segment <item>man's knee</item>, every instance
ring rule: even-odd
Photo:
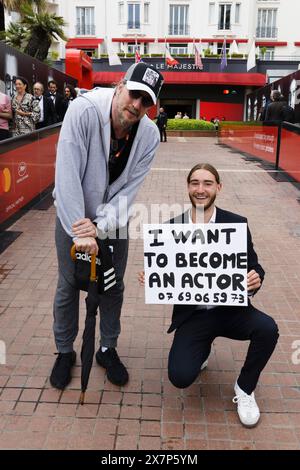
[[[260,326],[259,331],[259,336],[263,337],[266,341],[271,342],[276,344],[278,340],[279,336],[279,331],[278,326],[274,320],[273,318],[268,316]]]
[[[170,381],[175,387],[180,388],[186,388],[190,386],[195,380],[196,378],[194,375],[190,373],[186,370],[181,370],[177,367],[169,367],[168,370],[168,376]]]

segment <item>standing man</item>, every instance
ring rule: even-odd
[[[163,107],[162,107],[159,109],[159,113],[156,119],[157,119],[156,124],[159,130],[160,134],[160,141],[163,142],[167,142],[167,137],[166,132],[168,117],[166,113],[165,112]]]
[[[283,99],[282,101],[281,93],[277,90],[272,90],[270,96],[271,101],[267,106],[265,116],[265,121],[274,121],[281,122],[284,120],[283,111],[286,106],[287,106],[287,102]]]
[[[50,80],[48,83],[48,91],[46,94],[46,96],[51,98],[53,102],[56,114],[56,122],[61,122],[63,119],[63,95],[58,92],[57,89],[57,82],[54,80]]]
[[[43,95],[44,91],[43,83],[37,82],[33,85],[33,90],[35,99],[39,101],[39,105],[41,112],[39,121],[36,124],[36,129],[39,129],[57,123],[55,108],[53,102],[51,98]]]
[[[276,345],[279,335],[277,326],[273,318],[253,306],[249,300],[248,306],[178,305],[174,305],[172,321],[167,333],[175,332],[173,343],[169,354],[168,367],[168,373],[169,379],[175,387],[185,388],[191,385],[197,378],[200,372],[207,366],[212,343],[218,336],[242,341],[251,340],[244,364],[234,386],[234,395],[233,402],[237,404],[237,410],[240,421],[245,427],[251,427],[256,425],[260,417],[260,412],[254,396],[254,391],[258,382],[260,374],[270,358]],[[192,205],[191,209],[172,220],[170,223],[196,223],[200,211],[204,216],[204,223],[247,223],[247,219],[239,215],[226,211],[215,206],[215,200],[222,187],[218,171],[211,165],[207,163],[195,165],[190,171],[187,178],[188,193]],[[251,234],[248,227],[247,233],[248,271],[247,280],[248,296],[252,297],[261,287],[265,274],[253,246]],[[144,273],[139,273],[139,283],[144,284]]]
[[[12,110],[10,97],[5,94],[1,92],[0,93],[0,141],[9,138],[10,134],[9,133],[9,120],[12,119]]]
[[[115,89],[102,88],[85,94],[76,99],[65,115],[58,144],[54,197],[57,210],[56,240],[59,273],[58,284],[54,304],[54,333],[58,354],[49,381],[55,388],[64,389],[71,380],[71,370],[77,356],[73,350],[73,344],[78,332],[79,306],[79,292],[76,286],[74,276],[74,264],[70,256],[70,248],[75,242],[76,250],[90,254],[97,253],[98,249],[96,237],[102,238],[108,235],[113,249],[113,260],[117,280],[117,284],[104,294],[99,296],[100,318],[100,347],[96,355],[97,363],[106,369],[108,379],[113,383],[122,386],[128,382],[128,374],[116,351],[117,341],[120,331],[120,319],[124,287],[123,278],[127,261],[128,237],[119,238],[123,227],[127,233],[128,217],[128,210],[149,170],[159,143],[159,134],[156,126],[145,114],[155,104],[163,82],[163,76],[152,67],[140,61],[129,68],[124,78]],[[111,236],[116,229],[117,235]]]

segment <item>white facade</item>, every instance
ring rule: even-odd
[[[285,59],[300,58],[300,35],[299,31],[300,5],[300,0],[49,0],[49,10],[63,16],[67,24],[65,31],[67,38],[124,38],[124,42],[113,42],[115,51],[133,52],[137,42],[141,53],[164,53],[165,46],[164,38],[178,38],[178,42],[169,43],[170,53],[193,53],[193,38],[202,40],[204,49],[209,48],[212,53],[220,52],[220,45],[224,38],[237,40],[239,52],[243,54],[248,53],[252,40],[254,36],[260,47],[267,47],[263,52],[266,58]],[[65,54],[65,43],[61,41],[53,44],[52,50],[57,50],[62,58]],[[139,44],[139,38],[153,38],[155,42],[143,43]],[[106,53],[105,42],[99,49],[101,53]],[[133,38],[131,44],[127,42],[125,38]],[[238,40],[248,40],[240,43]],[[189,38],[191,42],[183,40]],[[99,51],[94,51],[95,56]]]

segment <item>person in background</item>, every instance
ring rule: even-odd
[[[185,111],[183,118],[184,119],[189,119],[189,117],[187,113]]]
[[[159,130],[160,134],[160,141],[163,142],[167,142],[167,136],[166,132],[168,117],[162,106],[159,110],[159,113],[157,117],[156,118],[156,124]]]
[[[56,114],[56,118],[57,122],[61,122],[63,119],[63,96],[62,94],[58,92],[57,82],[54,80],[50,80],[48,83],[48,91],[46,94],[46,96],[51,98],[53,102]]]
[[[64,89],[64,98],[62,104],[62,118],[64,118],[66,112],[69,106],[74,99],[77,98],[77,94],[75,89],[72,85],[68,84],[67,84]]]
[[[177,119],[182,119],[182,113],[181,112],[177,112],[177,113],[174,118]]]
[[[12,118],[12,113],[11,100],[9,96],[1,92],[0,93],[0,141],[6,139],[10,137],[9,128],[9,122]]]
[[[39,121],[40,115],[40,109],[39,104],[29,92],[29,86],[27,80],[23,77],[16,77],[15,81],[16,93],[12,100],[13,120],[13,136],[17,136],[26,134],[31,132],[35,130],[35,124]]]
[[[37,82],[33,85],[33,89],[35,100],[38,101],[40,109],[40,118],[36,125],[36,129],[44,128],[44,127],[52,125],[56,123],[56,114],[53,102],[51,98],[43,95],[44,91],[44,87],[41,82]]]
[[[283,109],[287,106],[287,102],[282,97],[281,93],[277,90],[272,90],[270,96],[271,101],[268,105],[266,109],[265,117],[264,121],[276,121],[279,123],[283,121],[284,119],[283,113]]]

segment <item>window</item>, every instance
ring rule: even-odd
[[[235,23],[239,23],[240,21],[240,15],[241,5],[240,3],[236,3],[235,8]]]
[[[140,4],[138,3],[128,3],[128,29],[140,29]]]
[[[277,16],[277,9],[258,9],[258,18],[256,32],[256,36],[260,38],[277,38],[277,30],[276,26]]]
[[[230,30],[231,28],[230,22],[231,12],[231,4],[220,4],[219,7],[219,20],[218,29],[221,30]]]
[[[169,28],[168,35],[189,35],[188,16],[188,5],[170,5],[170,13]]]
[[[188,52],[188,45],[186,44],[171,44],[170,43],[169,48],[171,55],[183,54],[187,54]]]
[[[119,23],[124,23],[124,3],[122,2],[120,2],[118,8],[118,15]]]
[[[145,3],[144,6],[144,23],[147,24],[149,23],[149,3]]]
[[[260,47],[259,52],[259,59],[264,60],[273,60],[274,58],[274,47],[267,47],[269,48],[264,48],[263,51]]]
[[[221,55],[222,54],[223,46],[223,42],[219,42],[221,43],[217,43],[217,54]],[[227,41],[226,43],[226,54],[229,54],[229,51],[230,45]]]
[[[76,34],[79,35],[95,35],[94,11],[94,7],[76,7]]]
[[[132,42],[128,42],[128,53],[134,54],[136,50],[140,51],[141,53],[141,44],[139,43]]]
[[[209,24],[213,24],[214,23],[215,9],[215,3],[209,3]]]

